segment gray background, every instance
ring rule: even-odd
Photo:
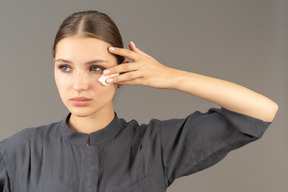
[[[275,120],[262,139],[245,147],[230,153],[223,161],[211,168],[196,174],[176,180],[168,191],[173,192],[203,191],[240,192],[272,192],[287,192],[288,186],[288,134],[286,122],[288,115],[287,106],[288,38],[288,1],[284,0],[188,0],[184,1],[150,0],[118,0],[113,1],[105,0],[66,0],[58,1],[1,0],[0,5],[0,104],[1,108],[0,113],[0,141],[24,128],[45,124],[60,120],[66,116],[67,112],[58,95],[53,76],[53,64],[51,50],[55,34],[62,20],[73,12],[81,10],[94,9],[108,13],[118,25],[123,36],[125,45],[132,39],[137,46],[166,65],[176,68],[232,81],[247,87],[267,96],[278,103],[280,108]],[[138,86],[127,86],[121,88],[116,95],[116,110],[119,116],[129,120],[134,118],[141,122],[146,122],[153,118],[166,119],[174,117],[184,117],[196,110],[204,112],[215,105],[201,99],[177,91],[159,90]]]

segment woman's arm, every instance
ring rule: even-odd
[[[132,50],[116,48],[109,48],[109,51],[114,54],[124,56],[134,61],[131,63],[128,62],[115,66],[104,71],[105,74],[125,73],[107,80],[108,83],[125,84],[136,84],[148,86],[156,88],[173,89],[191,94],[210,101],[219,105],[229,110],[247,115],[266,121],[271,122],[276,114],[278,107],[276,103],[266,97],[244,87],[228,81],[179,70],[167,67],[161,64],[153,58],[140,50],[130,41],[129,47]]]
[[[189,73],[184,71],[177,71],[178,75],[175,76],[175,82],[177,82],[175,89],[185,92],[210,101],[215,103],[229,110],[251,116],[268,122],[272,121],[278,109],[278,107],[276,103],[264,96],[246,88],[237,84],[227,81],[206,76],[193,73]]]

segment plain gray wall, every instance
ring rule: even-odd
[[[113,18],[118,25],[123,36],[125,45],[132,39],[140,49],[154,57],[164,64],[172,67],[232,81],[247,87],[267,96],[278,103],[280,108],[276,118],[262,139],[230,153],[225,159],[213,167],[199,173],[176,180],[168,191],[173,192],[207,191],[236,192],[287,192],[288,186],[288,153],[287,108],[288,37],[288,0],[177,0],[173,1],[163,0],[124,0],[120,1],[100,0],[66,0],[58,1],[1,0],[0,5],[0,104],[1,140],[25,128],[45,124],[63,119],[68,113],[58,96],[53,76],[53,66],[51,50],[55,34],[62,20],[75,11],[94,9],[105,12]],[[204,112],[215,105],[187,94],[165,90],[159,90],[138,86],[124,86],[118,92],[116,98],[116,110],[119,116],[129,120],[134,118],[141,122],[146,122],[152,118],[166,119],[174,117],[184,117],[196,110]]]

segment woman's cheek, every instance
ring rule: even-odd
[[[70,86],[72,85],[68,85],[72,83],[71,82],[72,79],[70,74],[70,78],[68,74],[64,74],[59,72],[56,72],[55,75],[55,79],[58,90],[60,94],[64,91],[66,92],[69,87]]]

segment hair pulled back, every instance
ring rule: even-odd
[[[102,40],[112,45],[110,46],[123,48],[123,44],[121,35],[116,25],[109,16],[104,13],[97,11],[90,10],[88,11],[83,11],[74,13],[65,19],[62,23],[56,35],[53,46],[53,57],[55,57],[56,47],[59,41],[67,37],[75,35],[79,35],[85,37],[90,37]],[[115,55],[117,59],[118,64],[122,63],[125,58],[121,56]]]

